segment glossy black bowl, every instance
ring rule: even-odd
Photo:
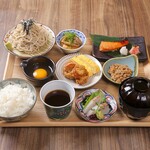
[[[127,79],[122,82],[119,88],[119,98],[120,106],[125,114],[130,118],[133,119],[140,119],[144,118],[149,115],[150,109],[150,80],[146,78],[140,77],[132,77]]]
[[[35,86],[39,87],[43,85],[49,81],[53,79],[55,71],[56,65],[55,67],[55,63],[52,60],[47,57],[43,56],[34,56],[36,57],[32,57],[26,60],[23,60],[20,65],[22,67],[24,74],[29,81]],[[41,68],[46,70],[48,75],[46,75],[48,76],[42,79],[38,79],[34,78],[33,73],[36,69],[39,69],[37,68]]]

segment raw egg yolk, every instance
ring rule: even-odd
[[[38,79],[42,79],[46,77],[47,77],[47,71],[45,69],[39,68],[40,69],[36,69],[33,73],[34,78]]]

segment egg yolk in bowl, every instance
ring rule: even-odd
[[[33,72],[33,77],[37,79],[43,79],[47,77],[48,75],[47,71],[45,69],[39,68],[37,69]]]

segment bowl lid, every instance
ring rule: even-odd
[[[122,82],[119,88],[119,94],[123,101],[127,103],[128,105],[138,108],[150,108],[150,80],[146,78],[142,77],[132,77],[127,79]]]

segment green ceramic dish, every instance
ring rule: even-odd
[[[109,73],[108,72],[110,66],[117,63],[117,64],[121,64],[128,65],[128,66],[133,72],[131,77],[137,76],[138,74],[138,57],[135,55],[128,55],[130,56],[122,57],[118,57],[107,60],[103,65],[103,73],[106,78],[112,82],[117,84],[121,84],[119,83],[118,83],[111,79],[111,77]]]

